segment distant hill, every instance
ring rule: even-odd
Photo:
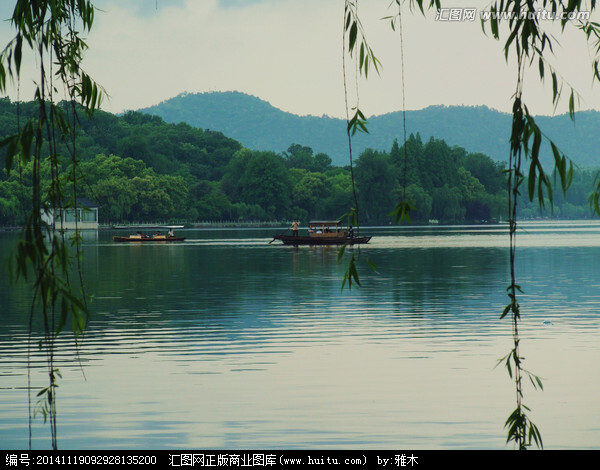
[[[271,150],[277,152],[285,151],[291,144],[296,143],[311,147],[316,153],[325,152],[331,157],[336,165],[347,165],[347,139],[345,133],[345,124],[343,120],[327,117],[299,116],[279,110],[259,98],[238,92],[212,92],[214,93],[182,94],[151,107],[137,110],[141,112],[158,115],[168,122],[173,123],[185,122],[193,126],[205,129],[218,130],[224,134],[242,143],[245,147],[255,150]]]
[[[259,98],[238,92],[210,92],[212,93],[182,94],[153,106],[138,111],[158,115],[168,122],[175,123],[184,122],[196,127],[218,131],[240,142],[247,148],[258,150],[284,151],[293,143],[309,146],[316,152],[326,152],[336,165],[348,165],[348,154],[345,120],[330,117],[300,116],[277,109]],[[511,116],[483,106],[474,107],[454,106],[432,106],[422,110],[406,112],[407,134],[419,132],[423,141],[433,137],[445,140],[448,144],[462,147],[471,152],[481,152],[499,161],[507,160]],[[600,166],[600,112],[594,111],[578,112],[574,124],[566,114],[554,117],[538,116],[537,121],[543,132],[554,139],[558,146],[576,163],[583,166]],[[357,133],[353,141],[353,150],[356,157],[367,147],[379,150],[389,150],[394,140],[402,141],[402,111],[376,116],[369,118],[369,134]],[[551,158],[551,153],[546,149],[546,158]]]

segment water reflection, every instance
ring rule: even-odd
[[[77,352],[67,336],[61,338],[59,361],[64,376],[59,395],[59,444],[64,448],[275,448],[279,447],[396,448],[398,443],[411,448],[503,448],[504,424],[514,394],[504,371],[493,371],[496,360],[510,349],[510,323],[497,320],[507,300],[508,271],[505,226],[457,227],[364,228],[375,235],[371,244],[350,250],[358,256],[362,287],[349,292],[340,290],[345,264],[338,262],[336,247],[287,247],[269,243],[275,230],[188,230],[185,244],[112,244],[110,230],[86,241],[83,266],[87,291],[93,294],[92,317],[80,355],[86,380],[73,360]],[[600,273],[595,261],[600,253],[599,224],[564,224],[555,229],[543,224],[531,224],[519,234],[518,278],[523,288],[523,342],[529,366],[547,380],[545,393],[527,395],[548,447],[597,447],[600,406],[589,391],[598,388]],[[27,446],[25,376],[27,333],[22,313],[27,311],[30,291],[25,287],[10,288],[3,276],[0,286],[3,310],[0,331],[0,440],[8,449]],[[34,350],[34,386],[44,383],[43,356]],[[36,447],[47,447],[45,427],[38,420],[34,434]],[[0,251],[5,253],[14,237],[0,233]],[[377,274],[362,263],[366,257],[377,264]],[[570,403],[568,417],[562,412],[564,402]]]

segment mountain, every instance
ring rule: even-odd
[[[331,157],[335,165],[348,165],[348,148],[345,120],[323,116],[300,116],[280,110],[259,98],[238,92],[212,92],[192,94],[185,93],[150,107],[138,110],[144,113],[154,114],[171,123],[185,122],[196,127],[218,131],[240,142],[247,148],[259,150],[285,151],[293,143],[311,147],[315,153],[324,152]],[[420,110],[406,112],[407,135],[420,133],[423,142],[433,137],[445,140],[450,145],[460,146],[471,152],[481,152],[498,161],[506,161],[509,149],[508,142],[511,124],[511,115],[482,106],[473,107],[459,106],[433,106]],[[600,129],[600,111],[585,111],[576,113],[575,123],[566,114],[553,117],[539,116],[535,119],[543,132],[554,140],[558,147],[576,163],[583,166],[599,166]],[[357,158],[364,149],[389,150],[395,138],[401,143],[403,134],[403,114],[399,111],[368,118],[369,134],[357,133],[353,139],[353,155]],[[552,155],[548,146],[542,148],[545,160],[550,162]]]
[[[182,94],[151,107],[137,110],[144,113],[159,115],[167,122],[174,123],[185,122],[192,126],[219,131],[240,142],[246,147],[255,150],[269,150],[280,152],[287,150],[291,144],[296,143],[311,147],[316,153],[325,152],[331,157],[336,165],[346,165],[347,156],[347,138],[345,132],[345,121],[329,117],[299,116],[279,110],[259,98],[238,92],[212,92],[214,93]]]

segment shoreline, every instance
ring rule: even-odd
[[[182,226],[182,229],[205,228],[277,228],[291,224],[291,222],[285,221],[244,222],[239,222],[232,221],[228,222],[211,222],[175,223],[171,224],[167,223],[132,223],[110,224],[99,224],[98,228],[81,228],[78,230],[107,230],[136,229],[145,230],[157,228],[163,228],[171,226]],[[0,226],[0,231],[10,232],[23,230],[23,226]]]

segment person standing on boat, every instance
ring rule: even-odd
[[[354,236],[354,231],[352,226],[349,226],[349,229],[348,234],[349,238],[353,238]]]
[[[293,221],[292,226],[293,235],[294,237],[298,237],[298,232],[299,224],[297,219],[294,219],[294,223]]]

